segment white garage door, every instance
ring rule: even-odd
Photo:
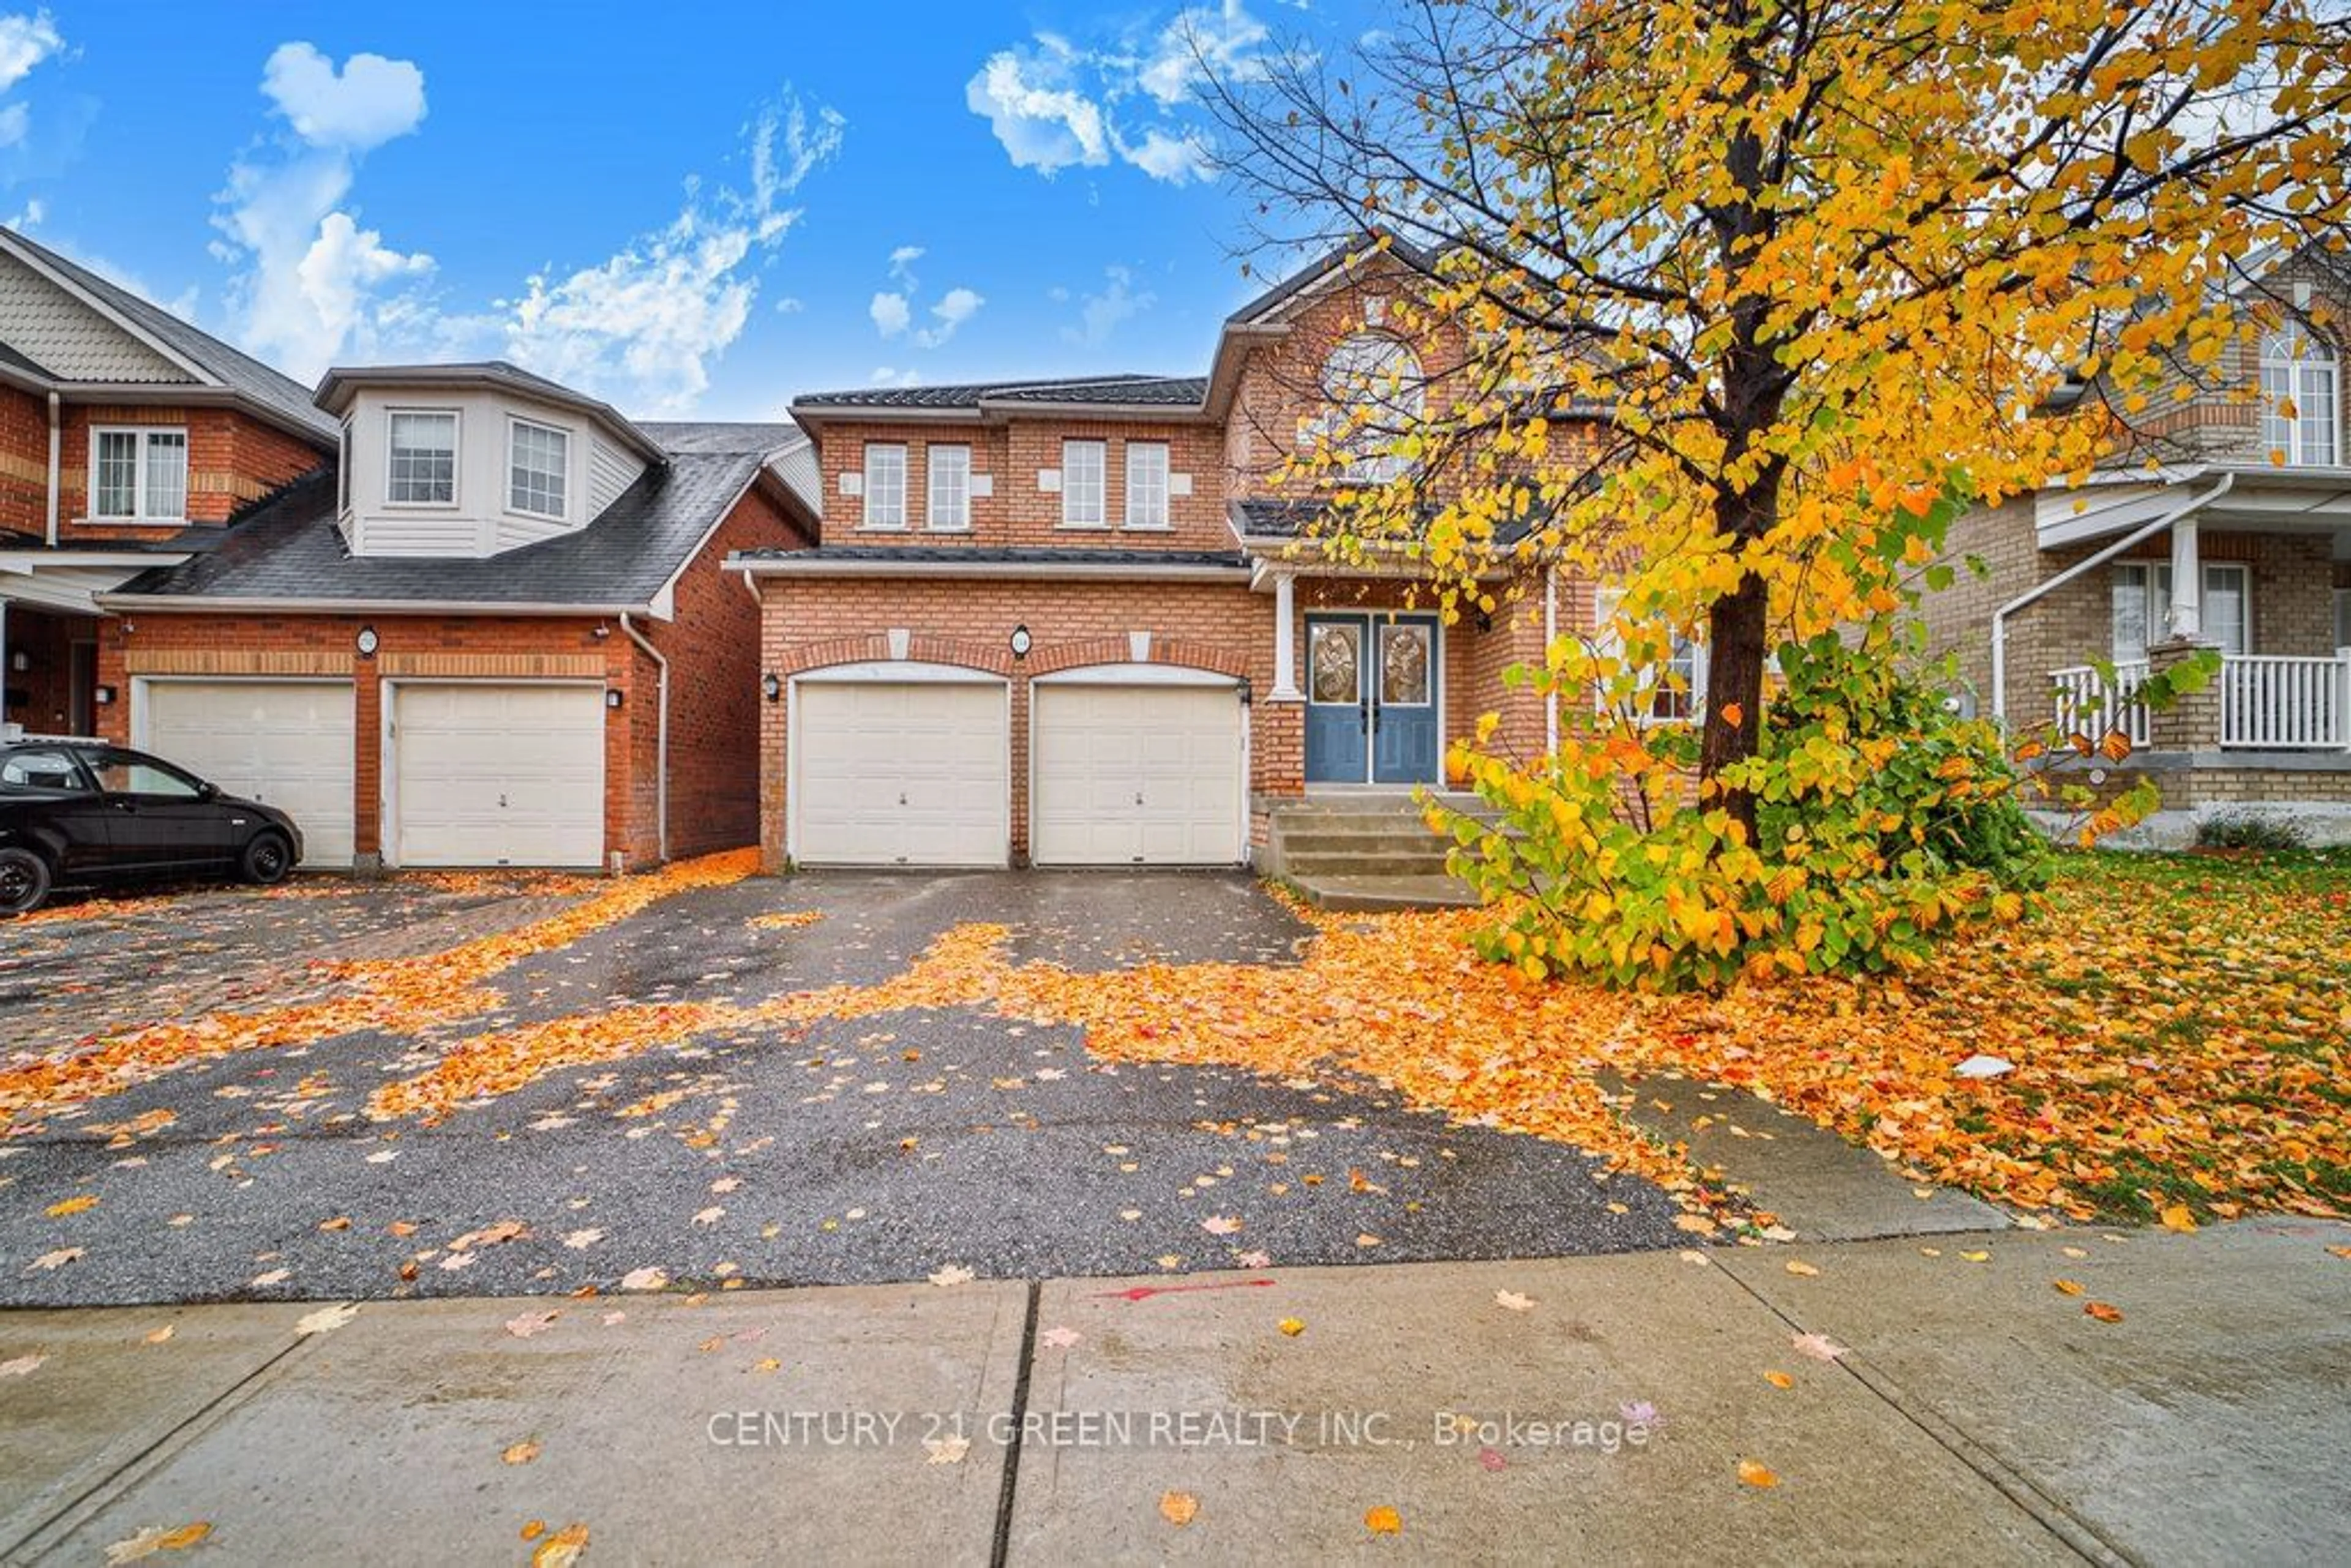
[[[605,710],[602,691],[593,686],[468,684],[400,684],[393,697],[392,832],[388,836],[397,864],[412,866],[486,866],[595,867],[602,861]]]
[[[1135,686],[1040,685],[1034,688],[1033,857],[1039,864],[1233,864],[1242,860],[1242,708],[1229,686]]]
[[[142,747],[189,769],[225,790],[277,807],[291,815],[304,838],[304,865],[321,867],[350,866],[354,852],[354,694],[350,681],[231,680],[182,681],[152,680],[139,684],[144,708]]]
[[[797,685],[791,716],[795,750],[793,853],[805,864],[1000,866],[1008,862],[1008,749],[1006,687],[1000,683],[805,681]]]

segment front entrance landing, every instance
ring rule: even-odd
[[[1446,869],[1450,841],[1429,830],[1416,793],[1405,789],[1313,789],[1304,796],[1275,805],[1269,811],[1269,833],[1260,865],[1267,874],[1291,884],[1311,905],[1332,911],[1365,912],[1472,907],[1479,902],[1469,886]],[[1489,810],[1474,796],[1446,790],[1436,797],[1451,809],[1484,815]]]

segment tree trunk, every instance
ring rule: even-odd
[[[1762,705],[1762,683],[1768,646],[1769,599],[1767,583],[1750,572],[1733,592],[1716,601],[1709,609],[1706,710],[1702,716],[1700,779],[1712,779],[1722,768],[1752,756],[1758,748]],[[1735,542],[1757,537],[1770,528],[1777,509],[1776,482],[1771,487],[1721,497],[1717,508],[1718,527]],[[1746,831],[1750,845],[1756,842],[1755,800],[1744,789],[1733,789],[1721,793],[1719,802]]]

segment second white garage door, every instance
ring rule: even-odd
[[[1230,686],[1039,685],[1033,690],[1032,858],[1041,865],[1224,865],[1242,861],[1242,708]]]
[[[521,866],[590,868],[601,864],[603,848],[604,698],[599,686],[468,684],[400,684],[393,697],[392,830],[386,835],[398,864],[412,866]]]
[[[229,793],[278,807],[293,818],[304,839],[303,865],[316,867],[348,867],[354,852],[354,695],[350,680],[151,680],[141,683],[143,748],[193,771]]]
[[[803,681],[795,689],[790,720],[793,738],[793,854],[800,862],[821,865],[1003,866],[1008,860],[1008,752],[1006,686],[998,682]]]

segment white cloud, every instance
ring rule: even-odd
[[[265,63],[262,89],[304,142],[319,147],[339,147],[363,152],[414,131],[426,113],[423,75],[414,63],[364,52],[351,55],[340,69],[306,40],[283,43]]]
[[[1040,32],[1028,43],[993,53],[967,85],[967,106],[986,120],[1015,165],[1052,176],[1063,168],[1129,164],[1158,181],[1178,185],[1214,177],[1214,163],[1196,115],[1196,93],[1209,71],[1234,80],[1260,75],[1271,44],[1271,32],[1250,14],[1244,0],[1224,0],[1220,5],[1186,7],[1161,25],[1082,48],[1059,35]],[[1142,120],[1128,112],[1140,107]]]
[[[504,333],[507,354],[520,364],[580,389],[661,413],[688,409],[708,384],[709,363],[733,343],[747,323],[758,287],[756,267],[801,214],[779,202],[838,152],[847,122],[829,108],[810,111],[789,89],[747,129],[753,167],[750,192],[719,191],[706,201],[694,181],[678,216],[660,230],[638,236],[603,263],[556,277],[544,273],[529,278],[525,297],[511,305]]]
[[[1016,166],[1033,168],[1049,176],[1070,165],[1100,166],[1109,162],[1109,142],[1100,105],[1071,85],[1074,54],[1062,40],[1040,35],[1040,50],[1005,49],[992,56],[967,86],[967,106],[987,119]]]
[[[20,102],[0,107],[0,147],[14,147],[23,142],[29,130],[29,106]]]
[[[911,287],[915,283],[911,271],[912,264],[926,254],[925,247],[904,244],[893,250],[889,257],[889,270],[892,276]]]
[[[1063,328],[1061,336],[1068,341],[1088,347],[1099,347],[1105,343],[1121,323],[1146,310],[1156,303],[1155,294],[1134,288],[1132,272],[1126,267],[1114,265],[1105,268],[1106,286],[1102,292],[1083,295],[1078,325]],[[1067,290],[1055,290],[1056,295],[1065,298]]]
[[[419,285],[434,272],[431,256],[393,249],[345,206],[362,153],[415,130],[426,113],[423,75],[413,63],[356,54],[340,69],[306,42],[280,45],[265,64],[260,88],[289,131],[256,143],[233,163],[213,222],[223,235],[214,252],[238,269],[228,289],[235,329],[245,346],[301,380],[312,380],[346,353],[373,354],[382,340],[375,326],[387,308],[377,291],[394,284]]]
[[[951,289],[930,309],[935,325],[915,332],[914,341],[919,347],[931,349],[942,346],[950,340],[957,329],[976,314],[985,302],[984,298],[970,288],[958,287]]]
[[[64,42],[47,9],[29,16],[19,14],[0,16],[0,92],[10,89],[26,78],[37,66],[64,48]]]
[[[776,313],[786,315],[801,313],[805,308],[805,302],[799,298],[787,296],[778,299],[774,307]]]
[[[1214,162],[1207,147],[1195,134],[1170,135],[1155,127],[1147,129],[1139,141],[1130,143],[1122,139],[1118,146],[1122,157],[1155,179],[1176,185],[1213,177]]]
[[[909,386],[919,384],[921,380],[918,371],[913,368],[897,369],[886,366],[875,368],[869,379],[873,385],[888,385]]]
[[[1174,108],[1189,100],[1206,68],[1229,79],[1249,79],[1259,68],[1259,58],[1270,37],[1269,28],[1250,16],[1241,0],[1226,0],[1219,9],[1195,8],[1183,11],[1163,29],[1148,59],[1137,74],[1137,85],[1165,107]]]
[[[906,295],[895,292],[877,292],[872,298],[869,309],[870,315],[881,335],[886,339],[907,330],[912,313]]]

